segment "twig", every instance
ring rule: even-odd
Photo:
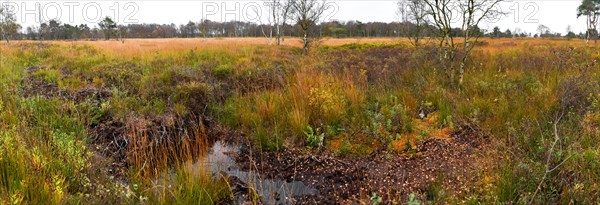
[[[550,173],[554,171],[560,167],[569,160],[572,156],[572,154],[563,161],[554,167],[554,168],[550,169],[550,165],[552,157],[556,144],[560,141],[560,137],[558,134],[558,124],[561,120],[563,116],[563,114],[561,114],[553,124],[553,128],[554,134],[555,139],[548,153],[548,154],[545,167],[545,172],[532,197],[529,203],[530,205],[533,204],[536,196],[539,192],[541,190],[542,186],[548,175]]]

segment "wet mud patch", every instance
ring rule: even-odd
[[[481,135],[479,131],[468,128],[461,128],[446,139],[433,138],[418,143],[415,150],[410,153],[399,153],[389,150],[379,150],[367,157],[337,157],[332,154],[323,152],[317,153],[308,153],[302,150],[290,149],[277,153],[263,152],[247,146],[242,148],[235,159],[241,170],[252,170],[260,174],[264,178],[288,181],[300,181],[317,190],[319,194],[312,194],[300,196],[293,196],[293,200],[300,204],[343,204],[368,201],[369,197],[374,193],[383,198],[387,202],[407,202],[409,194],[414,193],[424,200],[434,200],[438,197],[436,192],[441,186],[453,196],[459,196],[470,191],[471,187],[478,179],[478,171],[482,165],[478,163],[481,159],[481,155],[488,150],[489,141],[487,137]]]
[[[237,143],[228,143],[224,141],[217,141],[211,145],[207,153],[200,157],[198,160],[185,163],[183,167],[189,173],[203,173],[208,170],[212,177],[217,179],[223,177],[228,179],[231,190],[234,197],[234,201],[238,204],[256,203],[269,204],[296,204],[295,197],[318,194],[317,190],[308,186],[304,182],[300,181],[284,180],[276,178],[267,178],[261,175],[261,173],[251,169],[242,170],[243,168],[234,160],[238,156],[243,146]],[[169,177],[171,173],[167,173],[161,177]]]

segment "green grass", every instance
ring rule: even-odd
[[[59,80],[61,77],[61,72],[58,70],[41,70],[34,73],[34,76],[41,78],[48,83],[55,84],[57,84]]]

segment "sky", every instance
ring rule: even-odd
[[[266,23],[267,8],[263,1],[253,1],[249,0],[241,1],[205,1],[189,0],[185,1],[131,0],[69,1],[26,1],[0,0],[0,3],[9,5],[14,12],[18,22],[25,26],[38,25],[40,21],[47,21],[51,19],[58,19],[64,23],[77,24],[86,23],[91,26],[96,24],[103,16],[110,16],[121,24],[139,23],[184,24],[191,20],[197,22],[204,18],[216,21],[228,21],[233,20],[250,21],[258,23]],[[506,0],[497,7],[506,14],[493,21],[481,22],[480,28],[491,30],[495,25],[504,30],[509,29],[514,32],[516,30],[534,34],[540,24],[548,26],[552,32],[566,33],[568,25],[576,33],[586,31],[585,18],[576,18],[576,10],[581,0]],[[325,13],[324,20],[337,20],[341,21],[356,20],[364,22],[387,22],[398,21],[396,0],[379,1],[359,0],[327,0],[330,9]]]

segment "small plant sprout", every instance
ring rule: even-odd
[[[319,135],[320,130],[318,127],[315,131],[311,126],[308,126],[306,131],[304,133],[306,136],[306,144],[309,149],[318,148],[322,147],[324,139],[325,134],[324,133],[320,133]]]
[[[421,203],[420,201],[416,199],[416,195],[413,193],[412,192],[409,196],[409,202],[408,200],[407,205],[420,205]]]
[[[370,199],[371,199],[371,204],[373,205],[377,205],[381,203],[382,202],[382,198],[377,196],[376,193],[373,193]]]

